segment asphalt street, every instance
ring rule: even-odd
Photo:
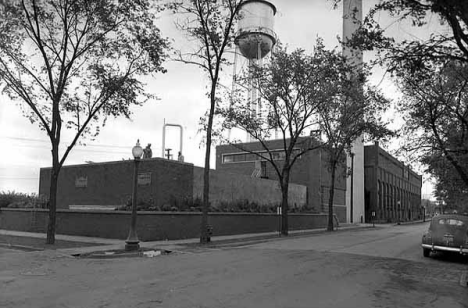
[[[178,246],[176,251],[170,254],[149,258],[88,259],[71,257],[65,250],[29,252],[1,250],[0,255],[0,307],[222,307],[455,307],[468,307],[468,288],[460,286],[460,279],[468,269],[466,258],[434,256],[430,258],[423,258],[420,243],[422,232],[427,228],[427,224],[420,224],[359,229],[261,241],[224,244],[202,248],[194,246]]]

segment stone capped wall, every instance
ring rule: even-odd
[[[124,240],[128,237],[131,217],[131,212],[113,211],[89,211],[57,210],[57,234],[119,239]],[[201,212],[138,212],[137,221],[137,234],[141,241],[171,240],[200,237]],[[213,236],[268,232],[278,231],[279,216],[275,214],[247,213],[209,213],[209,222],[213,227]],[[15,209],[1,208],[0,213],[0,229],[45,233],[47,228],[48,210],[40,209]],[[289,214],[289,230],[300,230],[326,228],[328,216],[324,214]],[[337,218],[333,219],[337,226]]]

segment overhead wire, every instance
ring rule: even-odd
[[[20,137],[4,136],[0,136],[0,139],[7,139],[25,141],[38,142],[45,143],[49,143],[49,141],[48,140],[29,138]],[[76,144],[76,146],[83,146],[81,147],[88,146],[97,147],[114,148],[118,148],[127,149],[130,147],[128,146],[119,145],[99,144],[86,144],[84,145],[80,144]],[[61,142],[66,144],[66,141]]]

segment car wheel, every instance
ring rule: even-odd
[[[430,253],[430,249],[424,248],[423,249],[423,256],[425,257],[429,257]]]

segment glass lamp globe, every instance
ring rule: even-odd
[[[143,153],[143,150],[140,144],[138,139],[136,144],[132,149],[132,153],[134,158],[136,159],[140,159]]]

